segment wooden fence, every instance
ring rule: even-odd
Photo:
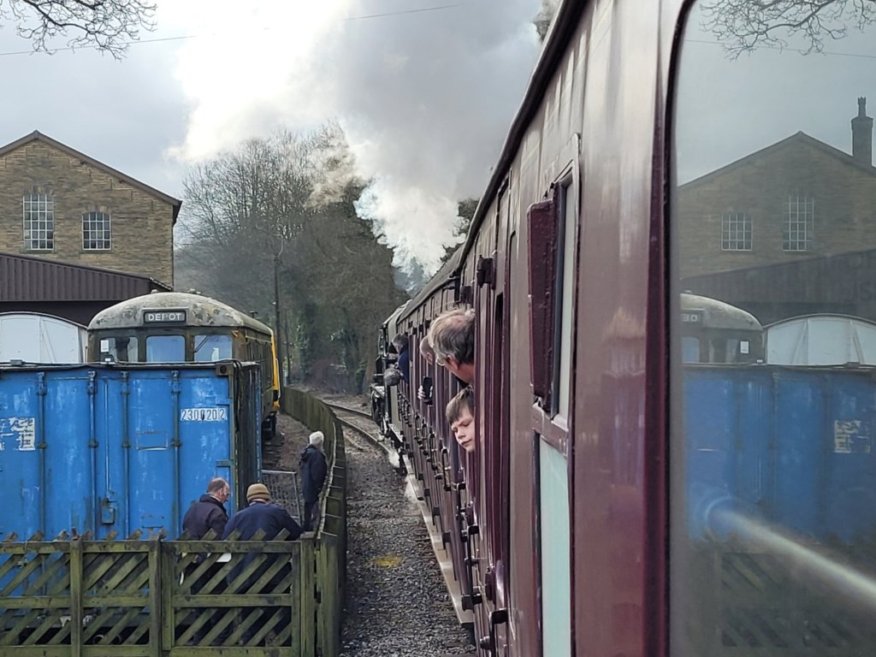
[[[340,653],[340,635],[346,565],[345,458],[342,429],[328,407],[306,394],[288,388],[284,395],[284,410],[307,426],[325,432],[329,475],[320,503],[321,518],[314,536],[295,541],[163,540],[159,535],[143,541],[138,533],[123,540],[60,536],[51,541],[39,536],[0,543],[0,655],[14,657],[191,657],[206,655],[265,657],[332,657]]]

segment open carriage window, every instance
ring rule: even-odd
[[[670,654],[675,657],[721,654],[820,655],[835,651],[862,655],[876,652],[876,633],[870,621],[876,608],[876,451],[871,444],[876,433],[876,352],[867,346],[876,326],[876,220],[876,173],[872,154],[876,18],[867,2],[777,2],[700,0],[688,14],[676,68],[671,211],[667,233],[671,236],[670,541]],[[721,214],[716,208],[745,208],[745,213]]]

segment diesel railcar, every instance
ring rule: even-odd
[[[273,332],[268,326],[217,300],[197,294],[166,292],[140,296],[121,302],[98,313],[88,325],[88,362],[151,363],[212,362],[229,359],[259,364],[261,372],[263,432],[267,438],[274,435],[280,396],[279,373]]]
[[[864,96],[873,85],[876,25],[865,3],[737,0],[566,0],[559,7],[531,81],[460,252],[391,322],[411,339],[411,378],[399,385],[399,433],[453,562],[464,605],[473,613],[479,655],[529,657],[849,656],[874,653],[876,637],[868,622],[876,608],[876,519],[870,511],[874,494],[876,401],[872,369],[777,368],[757,362],[757,341],[734,349],[735,360],[693,348],[684,309],[686,293],[721,300],[764,323],[821,312],[875,319],[874,275],[876,172],[872,160],[872,125]],[[443,419],[443,408],[458,386],[445,371],[419,357],[417,347],[437,314],[459,306],[475,311],[475,407],[478,446],[472,455],[460,454]],[[435,380],[433,405],[418,400],[415,389],[425,375]]]

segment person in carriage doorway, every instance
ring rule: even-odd
[[[226,480],[217,477],[210,480],[205,494],[201,495],[199,499],[190,506],[183,519],[183,530],[186,537],[193,539],[202,539],[211,529],[217,540],[223,536],[228,517],[224,504],[230,495],[230,486]]]
[[[473,384],[475,373],[474,353],[475,347],[475,316],[473,310],[455,309],[442,314],[434,320],[429,329],[428,339],[434,351],[436,363],[443,367],[465,384],[469,385]]]
[[[393,340],[398,356],[396,366],[400,373],[404,381],[408,381],[410,377],[410,364],[409,341],[407,336],[403,334],[397,334]]]
[[[299,465],[299,475],[301,479],[302,494],[305,502],[304,509],[303,525],[304,531],[312,531],[314,527],[314,517],[318,512],[318,503],[319,495],[324,485],[327,473],[327,463],[322,448],[324,441],[324,435],[320,430],[310,434],[308,447],[301,454]]]

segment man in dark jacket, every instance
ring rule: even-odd
[[[224,505],[230,494],[230,486],[226,480],[216,477],[209,482],[206,493],[190,506],[183,519],[183,530],[185,537],[192,539],[202,539],[211,529],[216,540],[222,538],[228,518]],[[212,579],[222,568],[220,564],[213,564],[196,580],[189,582],[192,594],[202,593],[203,586]],[[203,559],[203,555],[199,555],[196,559],[186,570],[185,575],[186,579],[191,578],[200,569],[199,565]],[[208,628],[202,627],[193,636],[194,645],[200,645]],[[210,593],[221,593],[224,589],[224,582],[219,582]]]
[[[212,529],[217,539],[223,536],[228,518],[224,505],[230,494],[230,487],[226,480],[216,477],[209,482],[206,493],[190,506],[183,519],[183,530],[187,538],[196,539],[201,539]]]
[[[226,526],[223,537],[228,538],[235,530],[239,532],[238,540],[251,540],[260,529],[264,532],[263,540],[273,540],[284,528],[291,534],[286,540],[296,540],[302,532],[301,528],[284,508],[271,503],[270,493],[264,484],[256,483],[248,487],[247,494],[248,506],[234,515]]]
[[[316,431],[309,436],[309,446],[302,452],[299,465],[299,474],[301,481],[302,493],[305,504],[304,509],[303,525],[304,531],[313,531],[314,514],[319,510],[317,505],[320,493],[324,484],[327,472],[327,465],[325,456],[322,450],[325,435],[320,431]]]
[[[273,540],[284,529],[290,533],[285,540],[295,540],[301,536],[302,529],[286,510],[271,502],[270,492],[263,483],[254,483],[247,490],[247,500],[249,505],[234,515],[226,527],[224,538],[229,538],[235,531],[239,532],[238,540],[252,540],[260,530],[264,533],[263,540]],[[279,585],[292,571],[287,563],[264,587],[255,587],[272,565],[270,560],[255,568],[240,587],[230,593],[276,593]],[[279,614],[278,626],[282,627],[290,621],[289,607],[273,608],[265,608],[252,608],[244,614],[244,621],[252,614],[260,613],[262,622],[251,624],[243,634],[244,644],[250,644],[261,626]],[[246,569],[257,555],[248,553],[243,559],[241,564],[233,571],[231,580],[235,580],[242,569]]]

